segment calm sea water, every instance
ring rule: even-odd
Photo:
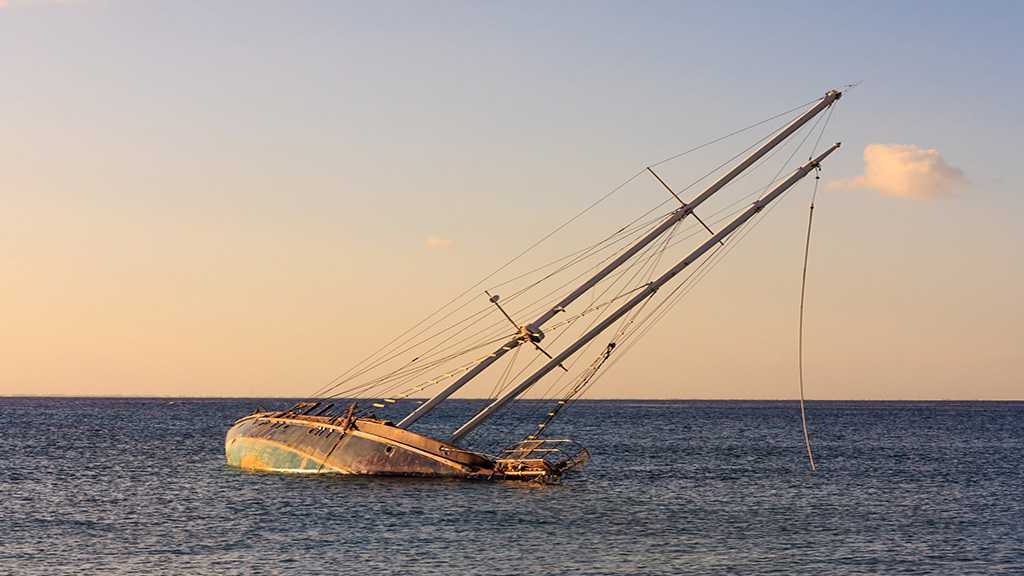
[[[570,408],[558,430],[586,443],[594,456],[588,467],[556,486],[423,480],[282,476],[246,473],[224,466],[223,435],[230,423],[259,404],[269,408],[286,404],[275,400],[62,399],[0,398],[0,573],[5,574],[653,574],[1024,574],[1024,403],[810,403],[819,470],[808,474],[796,404],[784,402],[584,402]],[[524,402],[470,440],[478,446],[493,447],[522,435],[547,406]],[[422,429],[446,432],[480,403],[465,401],[450,403]]]

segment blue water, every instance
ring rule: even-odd
[[[1024,403],[810,403],[819,472],[808,474],[796,404],[785,402],[584,402],[570,408],[558,430],[586,443],[594,457],[583,471],[554,486],[426,480],[280,476],[239,472],[223,464],[223,434],[233,420],[259,404],[270,409],[284,402],[268,400],[63,399],[0,398],[0,574],[600,574],[1024,574]],[[523,433],[545,407],[525,402],[471,439],[478,446],[496,446]],[[480,403],[453,402],[419,429],[449,430]]]

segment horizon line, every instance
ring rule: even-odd
[[[0,394],[0,399],[16,398],[55,399],[166,399],[199,400],[308,400],[312,398],[296,396],[276,396],[200,395],[193,396],[173,395],[134,395],[116,394],[108,395],[86,394]],[[805,399],[806,402],[1017,402],[1024,402],[1024,398],[900,398],[896,399],[870,398],[830,398],[828,399]],[[573,401],[696,401],[751,402],[799,402],[800,398],[715,398],[651,397],[597,397],[577,399]],[[494,398],[452,398],[452,400],[479,401],[490,401]],[[557,399],[523,398],[522,400],[538,402],[553,401]],[[371,401],[380,399],[374,397],[356,398],[350,399]],[[407,398],[400,401],[415,400],[425,400],[430,397],[422,398]],[[333,400],[346,399],[350,398],[338,398]]]

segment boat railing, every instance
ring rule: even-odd
[[[503,450],[501,456],[496,461],[498,468],[507,473],[514,473],[518,475],[531,475],[541,477],[557,477],[571,469],[580,466],[589,460],[589,452],[580,444],[570,439],[562,438],[533,438],[520,441]]]

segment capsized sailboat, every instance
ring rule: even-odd
[[[290,473],[378,475],[500,480],[555,480],[589,460],[588,451],[571,440],[548,437],[546,428],[568,402],[579,397],[626,337],[659,318],[657,306],[640,315],[666,285],[669,297],[675,297],[681,272],[714,256],[719,246],[810,173],[841,146],[837,143],[811,157],[747,206],[739,209],[717,232],[697,216],[694,210],[807,126],[804,142],[823,116],[843,95],[832,89],[792,120],[746,150],[755,149],[687,203],[650,168],[646,168],[672,195],[679,205],[658,218],[622,229],[611,236],[620,245],[583,276],[584,280],[560,299],[543,306],[534,320],[520,325],[502,305],[499,295],[487,293],[490,310],[500,312],[503,329],[496,340],[492,333],[464,349],[452,352],[467,325],[480,320],[480,312],[437,333],[438,341],[425,351],[413,351],[422,331],[399,336],[414,344],[353,368],[348,374],[309,400],[282,411],[256,411],[237,420],[226,433],[225,448],[227,464],[247,470]],[[612,335],[591,363],[583,367],[534,431],[496,456],[462,447],[467,436],[554,371],[570,372],[566,365],[603,335]],[[513,357],[495,387],[494,399],[443,440],[410,429],[418,421],[506,356]],[[371,410],[358,409],[371,391],[391,392],[406,385],[402,399],[448,381],[445,386],[398,421],[378,416]],[[659,274],[658,263],[682,221],[692,215],[710,236]],[[594,319],[569,344],[553,355],[542,346],[553,320],[566,317],[572,305],[589,293],[591,305],[556,325],[565,326],[591,313]],[[464,355],[500,343],[493,351],[430,379],[425,376]],[[517,374],[510,369],[523,348],[532,349],[544,363],[535,369],[530,363]],[[595,287],[607,286],[611,279],[623,283],[612,299],[593,305]],[[375,402],[369,397],[374,409],[393,408],[398,402],[392,395]],[[370,371],[390,361],[401,362],[371,379]],[[515,378],[533,367],[531,373],[512,385]],[[416,355],[409,360],[400,359],[402,351]],[[339,385],[356,383],[339,393]]]

